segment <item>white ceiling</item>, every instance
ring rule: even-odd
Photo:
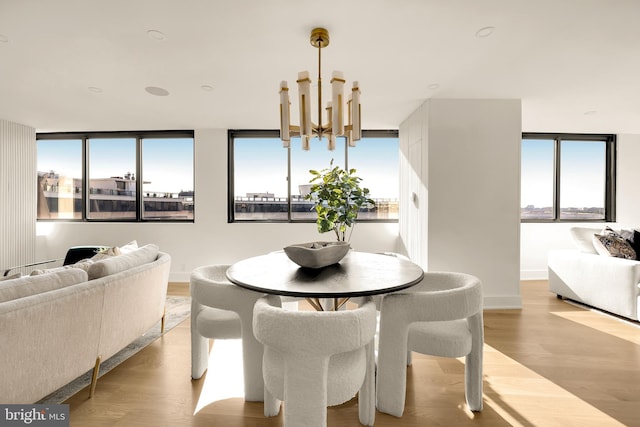
[[[331,44],[322,51],[323,82],[327,87],[332,69],[343,70],[349,88],[354,79],[361,83],[363,128],[395,128],[428,98],[522,98],[523,131],[640,133],[640,1],[636,0],[294,0],[0,0],[0,118],[35,127],[39,131],[136,130],[218,128],[273,129],[279,127],[278,86],[285,79],[294,90],[298,71],[309,70],[314,81],[317,73],[317,51],[308,43],[311,28],[322,25],[330,31]],[[159,97],[146,93],[147,85],[169,90],[170,96]],[[496,27],[491,37],[476,37],[479,28]],[[148,35],[149,30],[161,31],[167,38],[159,42]],[[292,89],[293,115],[299,106]],[[200,89],[204,84],[214,87],[210,92]],[[90,86],[102,89],[100,93],[89,91]]]

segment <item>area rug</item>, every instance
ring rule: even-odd
[[[101,363],[100,368],[99,378],[141,350],[161,336],[160,329],[160,321],[153,328],[107,360]],[[166,333],[185,320],[190,314],[191,297],[168,296],[166,300],[165,333]],[[89,371],[63,387],[47,396],[37,403],[42,404],[60,404],[90,384],[91,380],[92,370]]]

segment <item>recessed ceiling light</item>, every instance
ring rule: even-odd
[[[479,29],[476,33],[476,37],[483,38],[490,36],[494,31],[495,29],[495,27],[489,26]]]
[[[211,91],[213,90],[213,86],[209,85],[201,85],[200,88],[204,91]]]
[[[156,30],[148,30],[147,32],[148,36],[156,40],[161,41],[166,40],[167,38],[165,34],[160,31]]]
[[[88,87],[88,90],[94,93],[101,93],[103,92],[102,88],[91,86],[93,87]]]
[[[440,85],[438,83],[435,83],[428,85],[428,89],[431,90],[435,90],[440,88]]]
[[[0,42],[5,43],[7,43],[9,40],[7,36],[0,34]]]
[[[165,89],[158,87],[148,86],[150,87],[145,87],[145,91],[155,96],[168,96],[169,92]]]

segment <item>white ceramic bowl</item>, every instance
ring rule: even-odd
[[[311,242],[291,245],[283,248],[285,253],[293,262],[302,267],[317,269],[337,263],[348,253],[350,246],[348,242],[342,242],[336,241],[334,242]]]

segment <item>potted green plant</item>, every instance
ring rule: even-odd
[[[310,193],[304,196],[306,200],[311,200],[314,204],[313,208],[317,214],[317,224],[318,232],[323,233],[334,230],[338,241],[348,241],[350,237],[361,207],[368,207],[375,206],[375,202],[369,197],[369,189],[360,187],[361,178],[355,175],[356,169],[345,170],[333,165],[333,158],[329,167],[320,171],[310,170],[312,175]],[[351,228],[348,238],[346,233]]]

